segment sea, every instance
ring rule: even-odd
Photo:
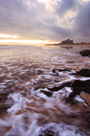
[[[71,87],[64,87],[58,91],[54,89],[50,90],[49,88],[54,88],[55,86],[59,86],[67,82],[71,82],[76,80],[85,81],[90,79],[90,77],[85,77],[72,75],[71,73],[76,73],[74,72],[79,71],[82,69],[90,69],[90,58],[81,56],[79,52],[86,49],[90,49],[90,45],[78,45],[70,46],[72,45],[63,46],[65,45],[55,46],[37,46],[31,45],[33,46],[23,45],[1,45],[0,48],[0,136],[90,136],[90,123],[88,123],[90,120],[86,121],[84,113],[88,111],[88,117],[90,114],[90,107],[78,94],[74,99],[79,103],[83,103],[83,108],[66,102],[65,100],[69,95],[73,91]]]

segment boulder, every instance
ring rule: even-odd
[[[84,50],[80,52],[79,52],[81,56],[86,56],[90,57],[90,50]]]
[[[70,93],[70,95],[66,98],[66,102],[69,103],[74,104],[73,98],[77,95],[78,95],[82,92],[85,92],[90,93],[90,80],[83,81],[77,80],[75,80],[72,85],[72,90],[74,91]]]
[[[80,69],[82,70],[75,72],[77,73],[73,73],[73,75],[83,76],[86,77],[90,77],[90,69]]]

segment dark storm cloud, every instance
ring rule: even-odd
[[[83,38],[87,40],[87,38],[89,42],[90,40],[90,1],[86,3],[77,15],[75,19],[75,30],[77,34],[78,32],[78,35],[83,37]]]
[[[63,16],[67,11],[72,10],[76,10],[77,7],[78,9],[79,4],[78,0],[60,0],[62,1],[58,1],[58,3],[56,7],[56,10],[59,15],[59,16]]]
[[[71,36],[74,40],[75,38],[75,41],[82,41],[86,42],[84,41],[90,42],[90,1],[82,1],[82,4],[81,1],[77,0],[62,0],[60,1],[59,1],[57,6],[56,11],[60,18],[62,18],[63,17],[64,19],[63,20],[64,24],[66,19],[66,17],[65,19],[64,16],[65,14],[68,20],[69,24],[73,26],[72,27],[71,29],[67,29],[67,27],[66,28],[66,32],[65,30],[64,37],[66,34],[66,37],[70,36],[71,39]],[[73,12],[76,12],[76,15],[72,17],[71,16],[67,16],[68,11],[72,13],[73,16]],[[67,22],[66,21],[66,26],[67,26]],[[70,24],[71,23],[72,21],[72,24]]]

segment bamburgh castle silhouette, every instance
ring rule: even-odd
[[[73,40],[68,39],[63,41],[62,40],[61,44],[74,44],[73,41]]]

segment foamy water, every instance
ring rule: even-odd
[[[55,86],[63,84],[62,83],[79,79],[79,80],[84,81],[90,79],[90,78],[80,77],[75,76],[70,74],[75,72],[83,68],[90,68],[90,58],[86,57],[82,57],[77,53],[82,49],[81,47],[75,48],[69,50],[58,47],[51,48],[47,49],[43,49],[42,47],[18,46],[0,46],[0,136],[48,136],[47,132],[52,135],[49,136],[90,136],[88,125],[82,114],[84,111],[83,109],[77,108],[74,106],[70,106],[70,104],[65,103],[65,98],[69,96],[69,95],[73,90],[69,87],[64,87],[64,88],[54,92],[48,97],[44,92],[50,92],[47,87],[51,87]],[[79,95],[74,98],[79,102],[83,102],[86,108],[86,110],[90,111],[89,107]],[[71,69],[70,71],[63,71],[61,72],[57,70],[66,68]],[[55,72],[52,72],[54,68]]]

